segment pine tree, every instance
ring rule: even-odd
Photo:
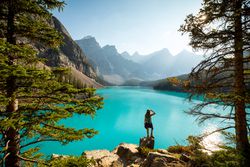
[[[249,0],[204,0],[202,6],[202,7],[197,15],[189,15],[180,29],[183,33],[189,33],[191,40],[190,44],[194,49],[206,51],[207,53],[206,59],[203,61],[192,70],[190,77],[190,84],[191,98],[194,95],[206,95],[203,103],[198,105],[188,113],[198,116],[199,121],[203,122],[208,119],[215,118],[223,119],[225,122],[229,122],[226,127],[222,127],[217,130],[224,130],[230,128],[235,128],[236,140],[236,147],[239,153],[243,156],[242,165],[246,165],[250,159],[250,147],[248,139],[249,132],[247,129],[249,119],[246,106],[250,103],[250,89],[249,85],[250,81],[249,74],[249,68],[250,26],[250,7],[249,9],[250,4]],[[214,104],[223,105],[228,108],[233,109],[228,113],[221,111],[217,113],[207,112],[201,109],[210,104]]]
[[[49,22],[51,18],[50,10],[58,8],[59,10],[63,8],[64,2],[57,0],[1,0],[0,3],[0,134],[1,140],[0,144],[2,159],[6,166],[12,166],[10,167],[21,166],[21,160],[33,162],[38,161],[26,156],[29,155],[28,151],[22,153],[22,150],[34,144],[45,141],[58,141],[64,144],[87,137],[91,137],[97,133],[94,129],[87,129],[85,128],[78,130],[59,124],[60,120],[71,117],[76,114],[82,114],[94,116],[97,109],[102,108],[102,98],[95,94],[95,90],[91,88],[79,89],[65,82],[61,82],[60,76],[64,75],[66,70],[61,68],[49,68],[42,64],[42,60],[36,56],[37,53],[33,46],[37,42],[42,45],[57,48],[61,43],[62,38],[58,32],[50,26]],[[33,148],[30,151],[32,152],[38,148]]]

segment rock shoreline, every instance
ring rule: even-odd
[[[163,149],[151,150],[146,154],[148,155],[142,154],[142,153],[139,146],[134,144],[122,143],[120,143],[113,151],[105,150],[99,150],[85,151],[82,155],[89,159],[90,159],[94,160],[95,164],[94,164],[90,167],[184,167],[188,166],[188,163],[183,161],[181,155],[179,155],[173,154]]]

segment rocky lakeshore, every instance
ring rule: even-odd
[[[221,149],[221,150],[214,151],[209,154],[204,149],[200,142],[199,138],[193,136],[189,136],[188,140],[189,144],[185,146],[181,145],[170,146],[166,149],[153,149],[154,143],[154,138],[141,138],[139,145],[126,143],[122,143],[115,147],[113,151],[107,150],[98,150],[84,151],[80,157],[74,156],[59,155],[53,154],[50,160],[48,161],[51,166],[56,166],[97,167],[196,167],[200,166],[215,167],[226,167],[224,166],[242,167],[240,164],[240,158],[236,153],[234,148]]]
[[[188,166],[188,162],[189,160],[185,155],[175,154],[171,153],[166,150],[162,149],[157,149],[153,150],[153,149],[142,148],[135,144],[121,143],[112,151],[106,150],[97,150],[87,151],[83,152],[83,156],[84,156],[88,159],[92,159],[95,163],[91,166],[94,167],[183,167]]]

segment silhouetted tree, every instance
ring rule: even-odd
[[[191,98],[194,95],[205,95],[204,102],[193,108],[189,113],[198,116],[198,120],[202,122],[208,119],[215,118],[224,119],[225,122],[229,122],[227,127],[223,127],[219,130],[224,130],[228,128],[235,128],[236,138],[236,147],[239,153],[243,156],[242,165],[249,164],[250,158],[250,148],[248,138],[247,121],[247,110],[246,105],[250,103],[249,85],[250,81],[249,68],[249,58],[250,36],[250,8],[249,10],[250,0],[204,0],[202,6],[202,7],[197,15],[188,15],[184,23],[180,29],[183,33],[188,33],[191,39],[190,45],[197,50],[202,50],[207,52],[206,59],[203,61],[192,70],[190,77],[190,84]],[[234,108],[227,113],[222,111],[217,113],[211,112],[206,112],[201,109],[210,104],[224,105],[226,107],[231,107]]]

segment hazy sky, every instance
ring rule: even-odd
[[[66,0],[67,4],[62,12],[58,13],[56,10],[54,14],[64,25],[75,40],[80,39],[88,35],[94,36],[102,47],[107,44],[115,45],[119,52],[127,51],[131,54],[137,51],[141,54],[147,54],[167,47],[171,53],[176,54],[186,47],[187,49],[188,41],[188,36],[181,36],[181,33],[177,31],[188,14],[192,13],[196,14],[201,6],[202,0]]]

